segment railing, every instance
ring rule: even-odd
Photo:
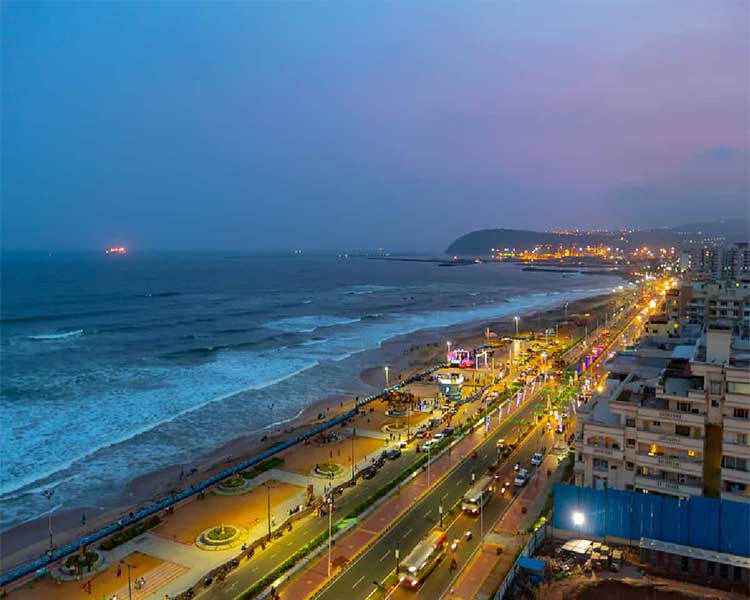
[[[400,383],[389,387],[378,393],[358,401],[353,409],[316,426],[296,437],[277,444],[263,452],[210,477],[202,482],[140,510],[132,515],[110,524],[99,530],[16,568],[0,577],[0,588],[22,577],[38,570],[77,551],[82,547],[95,543],[122,529],[159,512],[205,490],[211,486],[232,475],[236,474],[349,419],[358,414],[360,408],[380,397],[384,392],[396,390],[434,372],[445,365],[439,364],[421,373],[413,375]]]
[[[548,521],[535,530],[527,543],[521,551],[503,580],[500,586],[494,596],[494,600],[503,600],[504,595],[512,585],[515,579],[517,572],[519,559],[524,556],[531,556],[541,544],[548,536],[548,528],[551,528],[550,521]]]

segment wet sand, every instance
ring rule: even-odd
[[[326,419],[351,409],[356,399],[350,397],[330,396],[310,405],[293,421],[268,433],[267,439],[262,442],[257,434],[236,438],[199,460],[158,470],[134,479],[128,484],[118,506],[107,509],[89,507],[53,514],[53,526],[56,547],[68,543],[152,502],[197,483],[230,466],[257,454],[270,446],[295,436],[319,421],[318,415],[322,413]],[[415,372],[421,371],[445,360],[446,340],[450,340],[454,346],[474,347],[485,341],[484,333],[486,326],[499,337],[515,333],[515,327],[511,316],[499,320],[432,330],[424,330],[391,339],[383,343],[380,350],[382,365],[389,364],[389,378],[391,385]],[[3,572],[25,561],[41,555],[48,546],[47,516],[18,525],[0,534],[0,560]],[[520,333],[552,327],[565,316],[563,306],[555,309],[521,314]],[[604,311],[612,298],[607,295],[584,299],[568,304],[568,321],[578,314],[591,313],[591,327],[596,325],[596,311]],[[362,381],[372,387],[374,393],[385,386],[385,372],[382,366],[365,369],[361,374]],[[583,328],[576,326],[559,328],[561,336]],[[87,518],[85,527],[81,525],[81,516],[84,512]],[[187,476],[181,479],[180,474],[183,469]]]

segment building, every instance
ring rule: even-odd
[[[716,245],[705,245],[695,247],[681,253],[678,260],[678,267],[681,272],[690,274],[696,279],[714,279],[718,280],[727,279],[743,281],[750,281],[750,242],[740,242],[728,246]]]
[[[735,334],[743,338],[750,337],[750,282],[725,280],[723,281],[695,282],[683,284],[677,289],[669,290],[665,296],[665,314],[674,331],[679,330],[681,336],[686,327],[701,330],[706,326],[717,325],[731,326]]]
[[[671,347],[639,347],[637,355],[615,359],[607,368],[609,375],[606,388],[578,410],[575,478],[577,485],[601,489],[610,488],[668,495],[680,498],[703,495],[750,502],[750,346],[747,340],[735,336],[731,327],[709,327],[693,345],[682,345],[675,339]]]

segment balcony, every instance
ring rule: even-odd
[[[738,470],[725,467],[721,467],[721,475],[722,481],[729,481],[747,484],[750,484],[750,472],[746,471]]]
[[[726,392],[724,400],[727,407],[735,408],[750,408],[750,396],[743,394],[738,394]]]
[[[728,442],[726,438],[722,441],[722,454],[727,454],[742,457],[746,457],[750,456],[750,445],[741,444]]]
[[[588,454],[598,458],[600,457],[616,461],[623,461],[623,452],[621,448],[617,449],[610,447],[601,446],[594,444],[583,444],[582,451],[584,454]]]
[[[686,449],[703,451],[704,447],[704,436],[694,437],[682,436],[658,432],[653,432],[637,429],[637,438],[638,442],[646,443],[649,445],[655,444],[663,446],[674,447]]]
[[[721,492],[721,500],[729,500],[737,502],[743,502],[750,503],[750,493],[738,491],[735,492],[723,490]]]
[[[724,416],[723,421],[723,425],[724,431],[731,431],[745,433],[750,433],[750,420],[737,418],[729,416]]]
[[[697,485],[689,485],[676,483],[661,479],[656,479],[639,475],[635,476],[635,486],[660,493],[672,494],[680,496],[702,496],[702,487]]]
[[[702,414],[695,414],[690,412],[686,412],[674,410],[661,410],[649,408],[641,408],[638,413],[638,418],[660,421],[664,421],[693,426],[703,426],[705,423],[705,416]]]
[[[654,467],[675,472],[682,473],[699,477],[703,475],[703,464],[702,460],[686,458],[673,458],[666,456],[654,456],[639,452],[636,456],[637,466],[643,466]]]

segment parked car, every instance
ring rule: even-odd
[[[423,452],[428,452],[432,446],[436,443],[434,440],[428,440],[421,445],[420,450]]]
[[[443,433],[437,433],[432,436],[432,440],[436,443],[442,440],[445,436]]]
[[[528,482],[529,478],[529,472],[525,469],[520,469],[517,473],[513,483],[517,487],[523,487]]]
[[[537,467],[541,465],[543,461],[543,455],[540,453],[536,453],[532,456],[531,461],[531,465]]]
[[[400,447],[396,447],[391,449],[387,452],[387,456],[389,460],[394,460],[400,457],[402,453]]]
[[[443,436],[448,437],[454,434],[454,428],[450,427],[446,427],[442,432]]]
[[[361,473],[361,475],[363,479],[371,479],[375,476],[377,472],[377,468],[373,466],[369,466],[364,469]]]

